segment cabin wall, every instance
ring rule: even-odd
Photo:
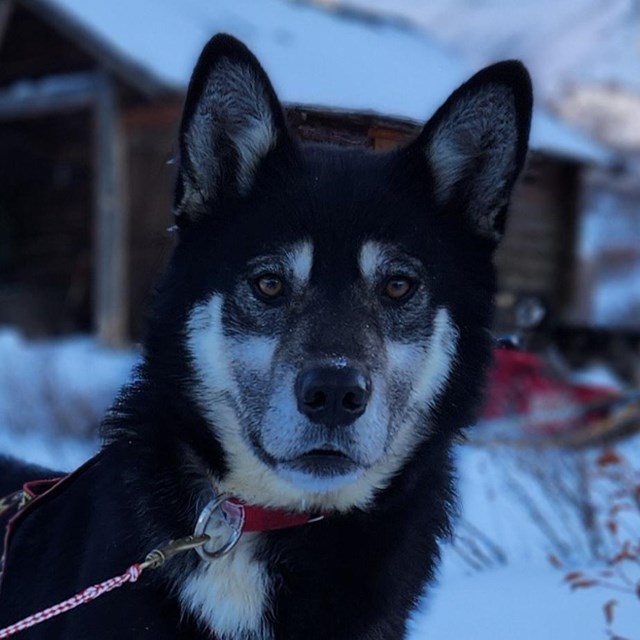
[[[18,324],[31,336],[91,330],[91,287],[93,266],[91,148],[90,144],[91,114],[86,110],[57,116],[0,122],[0,324]]]
[[[129,296],[129,326],[132,337],[139,338],[143,333],[154,286],[169,257],[174,241],[168,229],[173,223],[171,214],[175,169],[171,159],[175,156],[181,105],[173,104],[159,104],[130,108],[123,113],[128,171],[128,201],[130,218],[128,252]]]
[[[36,119],[22,112],[0,120],[0,324],[17,324],[29,335],[36,336],[91,330],[93,253],[92,200],[92,114],[87,106],[39,114]],[[95,64],[87,55],[27,9],[16,3],[4,16],[7,20],[0,42],[0,92],[16,83],[90,69]]]
[[[566,309],[573,301],[573,282],[575,274],[575,262],[579,168],[576,164],[563,162],[531,152],[526,167],[513,192],[504,239],[496,254],[495,260],[498,273],[498,287],[499,291],[497,323],[506,331],[515,323],[514,312],[518,301],[526,297],[534,297],[540,300],[551,316],[549,320],[554,324],[562,319]]]
[[[44,76],[89,70],[95,67],[95,61],[78,47],[25,7],[15,4],[10,12],[6,32],[0,43],[0,86],[10,84],[14,82],[40,78]]]

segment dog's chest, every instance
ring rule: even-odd
[[[271,582],[265,563],[255,559],[256,536],[250,534],[245,536],[229,554],[209,562],[201,562],[198,566],[184,581],[180,589],[180,601],[183,609],[189,612],[205,627],[211,630],[221,640],[269,640],[272,636],[270,628],[267,622],[271,596]]]

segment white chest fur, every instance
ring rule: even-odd
[[[263,563],[255,559],[254,554],[258,534],[245,534],[234,549],[229,554],[209,562],[201,562],[198,567],[185,581],[180,590],[180,601],[183,609],[189,612],[204,626],[212,630],[220,640],[269,640],[271,633],[265,614],[269,606],[271,584],[266,567]]]

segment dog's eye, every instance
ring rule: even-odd
[[[272,274],[266,274],[259,277],[255,280],[255,286],[259,294],[266,299],[275,299],[282,295],[284,291],[284,285],[283,281],[279,276]]]
[[[405,276],[391,276],[386,282],[383,289],[383,294],[385,297],[394,301],[399,301],[406,298],[413,291],[413,281]]]

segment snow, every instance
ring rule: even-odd
[[[624,184],[602,184],[595,175],[586,181],[582,197],[582,211],[577,232],[576,297],[582,303],[573,310],[569,320],[578,325],[637,330],[640,313],[640,217],[638,213],[640,191],[637,182],[629,187]]]
[[[19,81],[10,86],[10,88],[2,91],[3,98],[10,98],[16,101],[23,101],[32,100],[36,98],[46,98],[52,96],[76,95],[81,92],[90,92],[95,86],[95,82],[92,74],[77,73],[72,74],[62,74],[35,80],[30,78]]]
[[[484,552],[475,556],[487,558],[481,570],[473,570],[456,548],[464,545],[460,542],[445,548],[439,585],[425,603],[421,613],[416,619],[412,640],[425,640],[429,638],[451,638],[539,640],[543,638],[570,640],[600,640],[607,637],[603,605],[614,597],[618,602],[613,628],[619,636],[634,640],[640,628],[640,601],[631,594],[622,594],[599,587],[572,592],[563,578],[568,571],[596,565],[590,546],[594,544],[590,534],[581,524],[581,497],[585,495],[578,471],[597,456],[595,451],[569,453],[552,450],[515,450],[509,447],[479,448],[466,446],[459,449],[458,464],[460,476],[461,520],[458,524],[458,538],[463,540],[469,531],[482,531],[483,537],[475,536],[474,544],[484,545]],[[607,485],[592,481],[591,496],[598,517],[604,517],[607,501]],[[625,443],[621,448],[637,471],[640,467],[640,436]],[[604,526],[599,531],[599,552],[607,554],[615,547]],[[626,524],[633,537],[640,528],[640,512]],[[565,569],[557,569],[548,561],[551,554],[563,562]],[[497,554],[488,541],[502,552]]]
[[[98,451],[99,445],[97,438],[82,439],[76,436],[51,435],[38,432],[14,432],[3,426],[0,430],[0,455],[10,456],[60,472],[68,472],[78,467]]]
[[[80,464],[98,448],[97,428],[104,412],[112,401],[118,389],[126,380],[138,356],[132,351],[113,351],[101,346],[91,336],[78,336],[57,340],[28,341],[16,330],[4,328],[0,330],[0,451],[39,464],[62,470],[69,470]]]
[[[572,592],[562,580],[560,573],[544,566],[516,563],[463,578],[448,573],[446,555],[443,575],[439,586],[414,627],[410,640],[452,639],[471,640],[604,640],[607,636],[603,605],[614,596],[601,589]],[[614,594],[619,603],[613,628],[620,637],[636,640],[640,625],[640,605],[631,595],[624,598]]]
[[[620,636],[634,640],[640,627],[640,603],[634,596],[597,587],[572,592],[563,578],[572,569],[597,570],[593,549],[606,556],[617,548],[605,525],[609,492],[620,489],[597,476],[591,476],[588,491],[597,527],[587,530],[582,525],[585,490],[583,469],[592,468],[599,451],[566,452],[491,445],[486,437],[484,445],[464,444],[457,449],[461,511],[454,541],[445,546],[438,584],[432,588],[413,619],[410,640],[449,638],[481,640],[538,640],[545,638],[568,640],[604,640],[608,635],[603,606],[614,597],[618,602],[612,630]],[[0,450],[56,469],[72,469],[90,456],[98,447],[91,430],[121,384],[127,380],[138,357],[136,351],[111,351],[100,346],[89,336],[31,342],[12,330],[1,330],[0,335]],[[632,469],[640,470],[640,435],[619,447]],[[622,526],[635,537],[640,529],[640,513],[628,514]],[[551,554],[564,566],[559,570],[548,561]]]
[[[373,112],[422,122],[427,119],[452,91],[472,74],[473,69],[451,52],[419,31],[395,24],[350,18],[297,3],[279,0],[125,0],[48,0],[55,6],[91,31],[105,45],[170,87],[184,91],[201,47],[215,32],[228,32],[243,40],[255,53],[270,75],[281,98],[284,102]],[[610,156],[600,146],[537,108],[533,122],[532,147],[594,162],[607,162]]]
[[[569,93],[563,96],[558,105],[558,113],[562,118],[579,126],[581,130],[590,131],[600,140],[604,140],[622,152],[632,153],[640,149],[640,123],[637,115],[640,110],[640,92],[608,84],[586,84],[572,87]]]
[[[562,0],[539,0],[535,2],[518,0],[429,0],[335,0],[334,5],[361,9],[368,12],[401,18],[423,29],[438,39],[462,52],[469,61],[478,64],[504,57],[514,56],[523,59],[532,69],[545,96],[557,92],[568,84],[597,83],[625,87],[637,93],[640,89],[640,50],[637,45],[637,36],[640,20],[637,4],[631,0]]]
[[[632,0],[562,0],[539,0],[535,2],[518,0],[428,0],[335,0],[335,6],[365,11],[378,16],[403,20],[445,44],[452,47],[472,65],[481,65],[503,58],[515,57],[523,60],[532,73],[540,102],[582,130],[621,150],[630,149],[633,139],[638,140],[638,106],[640,99],[640,49],[638,45],[640,14],[637,3]]]

